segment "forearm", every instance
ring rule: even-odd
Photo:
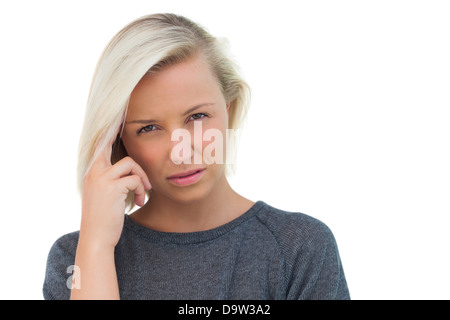
[[[75,261],[76,269],[79,273],[76,279],[80,282],[78,286],[73,286],[71,293],[71,300],[88,300],[92,299],[99,300],[116,300],[120,299],[114,256],[114,247],[104,247],[86,239],[83,239],[80,234],[80,240],[78,244]]]

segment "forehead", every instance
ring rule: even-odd
[[[130,96],[128,115],[131,117],[149,113],[156,114],[178,111],[206,102],[218,102],[224,99],[217,81],[207,64],[203,59],[197,57],[189,60],[166,67],[154,74],[144,76],[137,85]]]

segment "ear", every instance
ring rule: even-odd
[[[230,103],[227,103],[226,107],[227,111],[227,115],[229,116]]]

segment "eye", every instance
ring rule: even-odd
[[[203,119],[201,118],[208,117],[208,115],[204,113],[196,113],[189,117],[189,120],[194,120],[192,121]]]
[[[137,134],[139,134],[153,131],[157,128],[156,127],[155,125],[148,125],[146,126],[145,126],[138,130]]]

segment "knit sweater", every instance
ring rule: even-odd
[[[273,207],[262,201],[257,201],[249,210],[237,218],[219,227],[205,231],[186,233],[171,233],[152,230],[133,221],[129,216],[125,214],[124,227],[120,239],[115,249],[115,262],[121,299],[230,299],[234,300],[247,299],[350,299],[349,293],[335,239],[329,228],[318,220],[302,213],[284,211]],[[63,236],[54,243],[48,256],[43,292],[45,299],[69,299],[70,293],[69,285],[74,264],[79,232],[74,232]]]

